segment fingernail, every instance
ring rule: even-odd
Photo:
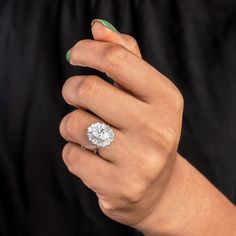
[[[66,54],[66,59],[69,63],[70,61],[70,55],[71,51],[69,49]]]
[[[91,23],[91,25],[92,27],[95,22],[99,22],[103,24],[104,26],[108,28],[114,32],[119,32],[117,30],[112,24],[105,20],[101,19],[94,19]]]

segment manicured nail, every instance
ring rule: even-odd
[[[119,32],[117,30],[112,24],[105,20],[101,19],[94,19],[91,24],[92,27],[95,22],[99,22],[103,24],[104,26],[108,28],[114,32]]]
[[[69,63],[70,61],[70,55],[71,51],[69,49],[66,54],[66,59]]]

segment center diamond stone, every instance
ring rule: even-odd
[[[88,139],[95,145],[99,147],[105,147],[109,145],[113,142],[114,138],[114,134],[112,128],[111,130],[110,126],[103,123],[96,122],[98,123],[94,123],[88,127],[87,132]]]

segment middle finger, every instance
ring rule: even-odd
[[[108,123],[120,129],[126,129],[131,126],[132,128],[134,120],[138,117],[142,117],[144,110],[148,104],[141,101],[129,94],[115,87],[107,82],[96,76],[74,76],[67,80],[64,85],[62,91],[63,96],[66,102],[76,107],[81,106],[91,111],[99,117],[100,117]]]

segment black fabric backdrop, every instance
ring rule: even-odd
[[[61,118],[72,109],[62,100],[61,89],[66,79],[71,75],[97,73],[91,70],[71,67],[65,60],[65,52],[80,39],[91,38],[90,21],[94,18],[104,18],[113,23],[119,31],[133,35],[138,41],[144,58],[172,80],[183,93],[185,100],[185,107],[182,136],[179,151],[187,159],[198,169],[232,201],[236,202],[236,121],[236,6],[235,1],[213,0],[209,1],[169,0],[55,0],[15,0],[1,0],[0,5],[0,169],[0,236],[52,236],[97,235],[101,236],[136,235],[133,230],[112,221],[102,214],[98,207],[96,195],[84,186],[82,182],[68,172],[61,159],[61,152],[64,142],[59,134],[58,128]]]

